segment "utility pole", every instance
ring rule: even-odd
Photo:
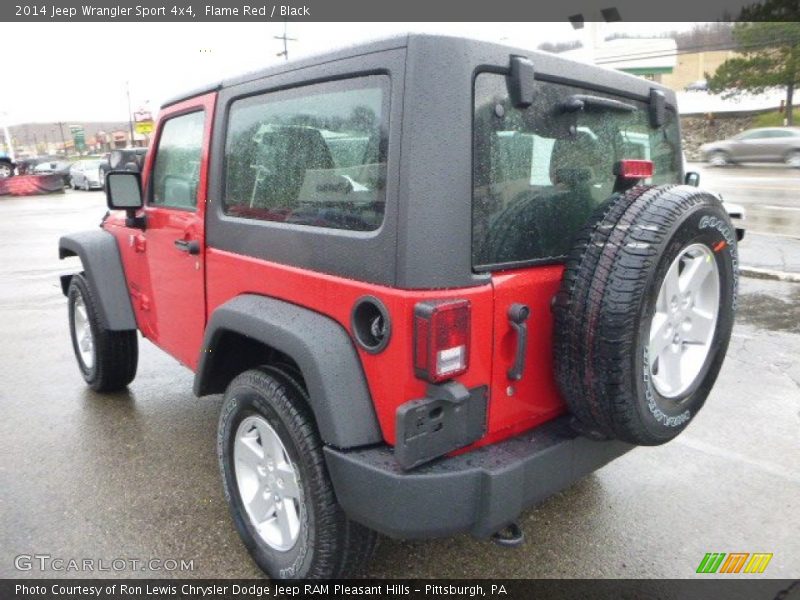
[[[134,147],[134,133],[132,113],[130,95],[129,81],[126,81],[126,89],[128,112],[129,123],[130,139],[130,147]]]
[[[67,156],[67,150],[65,138],[63,128],[63,122],[58,122],[62,143],[63,152],[65,157]]]
[[[288,41],[298,41],[298,38],[293,38],[287,37],[287,29],[288,23],[285,19],[284,24],[284,31],[282,36],[274,36],[274,39],[281,40],[283,41],[284,50],[276,54],[276,56],[284,56],[286,61],[288,61]]]

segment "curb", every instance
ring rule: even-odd
[[[745,277],[760,279],[783,281],[787,282],[800,283],[800,273],[795,273],[755,267],[740,267],[739,272],[740,276]]]

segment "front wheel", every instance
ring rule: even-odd
[[[79,368],[84,379],[91,388],[98,392],[108,392],[117,391],[127,386],[135,377],[138,360],[138,346],[136,331],[112,331],[103,327],[99,317],[98,305],[83,275],[79,274],[72,277],[68,291],[69,324],[73,348]]]
[[[784,160],[785,164],[790,167],[795,168],[800,168],[800,150],[794,150],[786,154]]]
[[[324,460],[322,446],[304,390],[291,376],[276,368],[265,367],[244,372],[233,380],[227,389],[218,428],[217,449],[225,493],[235,525],[246,547],[259,567],[272,578],[324,579],[351,576],[369,559],[377,540],[376,533],[348,519],[337,502]]]
[[[716,167],[723,167],[727,165],[731,164],[731,159],[727,152],[721,151],[715,151],[710,155],[709,160],[710,165]]]

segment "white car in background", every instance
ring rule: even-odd
[[[90,159],[88,160],[81,160],[74,163],[70,169],[70,187],[73,189],[82,189],[86,191],[93,189],[103,189],[103,176],[101,172],[101,164],[104,162],[100,159]]]

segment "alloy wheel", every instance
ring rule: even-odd
[[[94,338],[91,327],[85,302],[82,294],[78,293],[75,297],[73,305],[73,325],[78,352],[81,360],[86,369],[90,370],[94,367],[95,357]]]
[[[720,290],[720,274],[712,250],[704,244],[696,243],[685,248],[672,262],[661,284],[656,301],[656,310],[651,323],[648,352],[651,379],[657,391],[664,397],[673,398],[680,396],[695,382],[710,352],[719,314]]]
[[[238,490],[247,514],[253,527],[264,542],[275,550],[286,551],[292,548],[298,539],[302,513],[304,509],[300,483],[297,470],[280,438],[271,425],[261,416],[253,415],[245,418],[240,424],[236,432],[234,444],[234,455],[235,475]]]

